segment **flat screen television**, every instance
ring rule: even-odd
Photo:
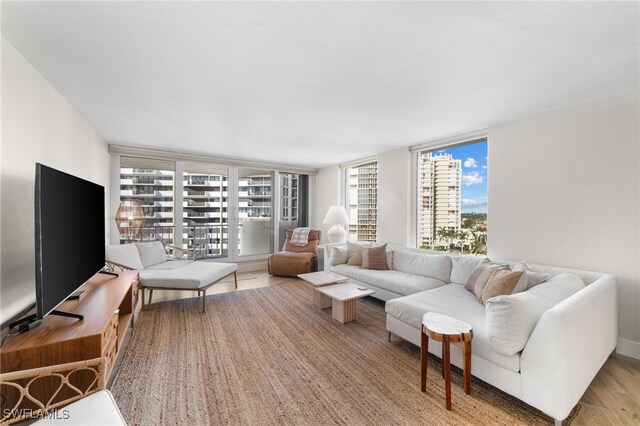
[[[84,283],[105,266],[105,201],[104,187],[36,162],[35,189],[35,212],[36,296],[37,318],[40,319],[49,314]]]

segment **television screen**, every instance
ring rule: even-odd
[[[105,255],[105,220],[104,187],[41,164],[36,163],[35,196],[35,227],[37,316],[42,318],[53,310],[92,276],[104,267]]]

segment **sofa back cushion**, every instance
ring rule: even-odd
[[[163,243],[160,241],[154,241],[152,242],[134,243],[137,247],[140,257],[141,262],[144,267],[152,266],[167,261],[166,254]]]
[[[450,279],[451,269],[452,265],[450,256],[446,255],[431,255],[420,253],[401,250],[394,250],[393,259],[393,269],[399,271],[415,275],[419,275],[434,278],[448,283]]]
[[[472,273],[479,264],[484,261],[489,261],[486,257],[469,256],[451,256],[452,267],[450,277],[450,282],[459,284],[466,285]]]
[[[110,245],[105,246],[105,260],[115,262],[132,268],[138,270],[144,269],[138,250],[135,244],[131,243],[132,244]]]
[[[507,355],[513,355],[523,350],[530,336],[543,313],[557,304],[585,287],[584,283],[579,276],[569,273],[562,273],[526,291],[506,296],[499,296],[486,300],[486,323],[490,346],[494,351]]]

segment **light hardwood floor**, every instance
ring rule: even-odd
[[[587,425],[640,425],[640,360],[620,355],[608,359],[585,393],[580,402],[581,408],[577,416],[571,424],[576,426]],[[271,277],[265,272],[246,272],[238,274],[238,290],[243,290],[281,284],[293,280],[288,278]],[[155,291],[153,298],[153,302],[189,297],[197,297],[197,292],[173,291]],[[207,295],[218,294],[234,290],[233,278],[226,279],[210,288]]]

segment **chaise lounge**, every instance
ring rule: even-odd
[[[237,264],[227,263],[195,261],[195,252],[170,245],[165,245],[159,241],[149,242],[106,246],[105,251],[106,263],[111,271],[126,269],[138,270],[142,293],[143,309],[145,305],[145,297],[144,290],[149,288],[150,294],[147,304],[151,304],[154,289],[167,290],[181,290],[198,291],[198,296],[202,295],[202,312],[205,312],[205,301],[207,289],[229,275],[233,274],[235,286],[237,290]]]

